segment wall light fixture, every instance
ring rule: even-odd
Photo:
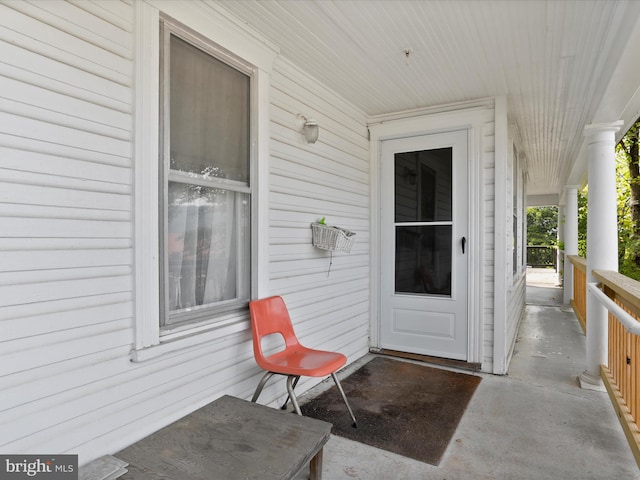
[[[303,129],[303,133],[308,144],[312,144],[316,143],[319,133],[319,127],[318,123],[315,119],[306,117],[302,115],[298,115],[304,120]]]

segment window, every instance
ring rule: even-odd
[[[526,173],[522,168],[524,157],[513,144],[513,159],[511,175],[512,189],[512,207],[513,212],[512,217],[512,279],[514,283],[519,280],[523,271],[526,267],[526,225],[525,202],[525,187]]]
[[[512,226],[513,233],[512,234],[512,270],[513,278],[515,279],[519,270],[518,259],[518,250],[519,246],[518,239],[519,222],[518,191],[518,152],[515,145],[513,147],[512,174],[512,207],[513,211]]]
[[[251,70],[223,51],[167,20],[161,20],[160,57],[160,183],[159,187],[160,288],[160,326],[162,331],[173,331],[191,327],[195,324],[215,320],[216,315],[246,307],[250,295],[251,209],[251,121],[250,114]]]
[[[169,353],[216,341],[249,326],[247,302],[250,295],[263,296],[268,292],[268,209],[270,73],[278,50],[254,37],[243,25],[230,24],[228,18],[192,2],[133,2],[136,20],[134,77],[135,139],[133,154],[134,170],[134,343],[130,358],[135,362],[148,361]],[[191,77],[191,83],[171,99],[172,37],[175,48],[185,47],[185,58],[175,50],[173,57]],[[242,84],[241,94],[228,95],[227,103],[214,103],[214,98],[221,100],[228,75]],[[228,258],[224,278],[225,291],[218,282],[218,297],[212,298],[213,280],[222,258]],[[169,259],[172,255],[172,271],[193,275],[192,283],[187,285],[186,278],[169,278]],[[181,215],[184,223],[181,235],[176,224],[172,225],[174,235],[169,236],[170,201],[173,221]],[[171,164],[172,141],[182,149]],[[203,227],[188,232],[193,235],[187,240],[187,216],[191,225]],[[199,97],[183,90],[192,88],[204,91]],[[232,125],[244,125],[235,129],[219,130]],[[211,120],[211,108],[220,108]],[[203,136],[202,129],[206,122],[211,122]],[[194,304],[187,307],[187,294]],[[175,88],[185,79],[175,79]],[[233,117],[233,112],[245,115]]]

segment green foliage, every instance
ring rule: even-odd
[[[634,237],[629,237],[619,244],[619,272],[635,280],[640,280],[640,266],[637,265],[637,253],[640,252],[640,239],[636,236]]]
[[[584,258],[587,256],[587,243],[586,239],[587,233],[587,221],[588,211],[587,207],[588,199],[588,190],[586,187],[582,191],[578,191],[577,197],[578,203],[578,255]]]
[[[630,167],[638,159],[633,157],[637,154],[637,132],[638,122],[627,133],[616,147],[616,171],[618,230],[618,246],[619,268],[620,273],[640,281],[640,234],[640,226],[634,222],[632,209],[633,199],[632,185],[637,185],[640,179],[632,175]]]
[[[556,244],[557,239],[558,217],[558,208],[555,206],[547,206],[543,207],[527,207],[527,245],[538,245],[551,246]]]

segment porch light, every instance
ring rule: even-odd
[[[316,143],[319,133],[319,127],[318,123],[315,119],[311,118],[304,117],[302,114],[298,116],[304,119],[303,129],[303,133],[308,144],[312,144]]]

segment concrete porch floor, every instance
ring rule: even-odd
[[[554,285],[556,280],[548,271],[528,271],[527,305],[508,376],[478,374],[483,378],[466,411],[439,466],[433,466],[332,435],[324,450],[323,478],[330,480],[387,480],[391,479],[422,480],[603,480],[611,479],[640,480],[640,472],[606,393],[582,390],[578,387],[577,376],[584,368],[585,338],[570,307],[561,305],[562,291]],[[300,399],[310,398],[325,388],[322,384]],[[354,370],[369,359],[365,358],[349,368]],[[301,472],[299,479],[308,478],[308,472]]]

